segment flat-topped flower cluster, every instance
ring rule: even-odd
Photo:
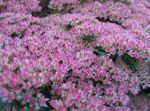
[[[149,75],[148,69],[146,64],[149,62],[150,37],[150,3],[146,0],[52,0],[46,5],[50,5],[43,8],[39,0],[0,0],[0,105],[0,109],[5,110],[11,110],[15,111],[19,110],[24,111],[50,111],[48,110],[57,111],[131,111],[129,94],[138,94],[141,89],[139,87],[147,88],[150,86],[146,79]],[[46,13],[42,11],[49,10],[43,17],[37,15],[41,13]],[[33,13],[37,12],[36,18]],[[140,76],[144,75],[141,80]],[[139,68],[140,65],[144,67]]]

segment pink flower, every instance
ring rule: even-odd
[[[47,99],[45,97],[41,97],[39,100],[40,104],[41,105],[46,107],[47,105],[46,106]]]
[[[15,97],[13,93],[11,93],[8,95],[8,99],[10,102],[14,100]]]
[[[31,86],[31,85],[28,81],[27,83],[23,83],[23,87],[25,90],[29,90]]]
[[[144,84],[147,88],[149,85],[144,79],[140,79],[142,75],[148,79],[148,71],[145,67],[140,69],[141,65],[145,66],[149,59],[148,52],[150,42],[149,41],[149,35],[150,11],[147,7],[149,3],[145,0],[120,0],[68,0],[52,0],[48,3],[44,3],[46,0],[0,0],[0,98],[7,106],[9,111],[13,101],[18,100],[19,104],[24,107],[22,110],[27,107],[30,111],[39,110],[41,106],[48,107],[52,106],[53,110],[64,111],[70,110],[73,111],[79,110],[104,111],[127,111],[131,109],[127,107],[129,102],[128,91],[135,95],[139,93],[140,87]],[[130,61],[123,61],[127,54],[136,59],[135,66],[139,66],[138,71],[134,71],[129,67]],[[13,104],[13,110],[18,110],[19,105]],[[45,103],[50,101],[50,105]],[[121,101],[121,105],[117,104]]]

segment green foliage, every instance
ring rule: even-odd
[[[128,53],[125,53],[121,56],[120,57],[116,51],[116,54],[112,55],[111,53],[110,58],[113,62],[116,62],[118,60],[123,60],[123,61],[131,71],[136,72],[137,70],[137,62],[138,62],[136,58],[135,57],[131,57]],[[100,46],[96,48],[97,49],[93,51],[94,54],[98,56],[103,55],[101,54],[106,54],[109,52],[106,52],[104,48],[101,46]],[[89,41],[93,39],[90,38],[92,36],[89,36],[88,40],[89,39]]]
[[[69,22],[66,26],[65,24],[65,29],[67,30],[71,30],[73,27],[74,26],[70,23]]]
[[[122,58],[123,62],[128,66],[129,70],[130,68],[133,72],[137,71],[137,59],[135,57],[131,57],[129,54],[125,53],[124,53],[121,58]]]
[[[35,16],[44,17],[50,14],[59,13],[59,10],[57,8],[45,7],[40,11],[36,12],[32,12],[32,16]]]
[[[150,98],[150,88],[148,88],[148,87],[144,89],[141,85],[140,88],[139,96],[140,94],[140,96],[144,96],[148,98],[149,100]]]
[[[128,0],[114,0],[114,2],[121,2],[125,4],[130,5],[130,1]]]
[[[20,66],[18,65],[13,71],[14,73],[18,73],[16,72],[20,71]]]
[[[80,3],[82,4],[87,0],[80,0]]]
[[[116,60],[121,60],[121,58],[117,53],[115,54],[110,56],[110,59],[114,62],[118,61]]]
[[[50,85],[46,85],[39,88],[41,93],[47,98],[50,100],[53,98],[51,97],[55,97],[52,95],[52,84],[54,83],[50,82]],[[48,102],[47,106],[48,104],[48,107],[43,107],[45,106],[40,107],[40,111],[49,111],[53,109],[53,108]]]
[[[88,43],[92,41],[96,38],[94,34],[90,35],[83,35],[82,40],[83,38],[83,41]]]
[[[103,81],[99,80],[98,81],[94,80],[92,80],[93,82],[93,86],[97,87],[95,86],[98,84],[103,85]]]
[[[52,95],[51,93],[52,87],[52,85],[48,85],[50,86],[43,86],[39,88],[41,93],[44,95],[46,96],[44,97],[51,99]]]
[[[13,39],[14,38],[18,38],[22,39],[23,38],[23,34],[22,33],[18,33],[14,32],[9,36]]]
[[[53,108],[49,106],[50,107],[47,107],[41,106],[39,111],[51,111]]]
[[[93,51],[94,54],[98,56],[101,55],[106,54],[106,53],[105,49],[101,46],[100,46],[96,48],[97,49]]]
[[[4,109],[4,105],[0,102],[0,110]]]
[[[20,102],[15,99],[16,100],[13,100],[10,104],[11,108],[10,106],[10,111],[14,111],[13,110],[15,106],[15,109],[17,109],[17,111],[20,111],[24,106],[20,103],[22,102]]]
[[[47,14],[52,14],[60,12],[59,11],[59,10],[55,8],[51,8],[49,7],[45,9],[43,9],[43,11],[49,13]]]

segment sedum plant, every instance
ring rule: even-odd
[[[150,35],[148,28],[150,21],[150,11],[148,7],[150,4],[147,0],[70,0],[43,0],[46,4],[41,6],[42,0],[0,0],[0,110],[15,111],[131,111],[129,94],[136,95],[145,89],[149,89],[149,68],[147,64],[149,63]]]

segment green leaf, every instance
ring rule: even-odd
[[[53,14],[58,12],[58,9],[47,7],[49,8],[43,9],[46,13],[46,10],[48,14]]]
[[[89,42],[90,42],[96,38],[94,35],[94,34],[90,35],[83,35],[82,39],[84,40],[82,41]]]
[[[30,111],[29,107],[28,109],[27,107],[25,111]]]
[[[110,59],[114,62],[116,62],[117,59],[118,61],[121,57],[116,53],[116,54],[110,56]]]
[[[80,0],[80,3],[82,4],[87,0]]]
[[[23,34],[22,33],[18,33],[14,32],[9,36],[12,38],[18,38],[22,39],[23,38]]]
[[[47,98],[51,99],[52,95],[51,93],[52,89],[53,82],[50,81],[50,85],[41,86],[39,89],[42,94]]]
[[[105,50],[102,46],[100,46],[96,48],[97,49],[93,51],[94,54],[98,56],[101,55],[107,54]]]
[[[134,57],[132,57],[128,54],[126,53],[121,56],[121,57],[124,62],[128,67],[130,69],[133,71],[137,71],[137,62],[138,60]]]
[[[70,23],[68,23],[65,27],[66,30],[71,30],[73,27],[74,26]]]
[[[97,48],[100,53],[102,53],[106,54],[106,53],[105,49],[101,46],[97,47]]]
[[[20,66],[18,65],[13,71],[15,74],[20,71]]]

